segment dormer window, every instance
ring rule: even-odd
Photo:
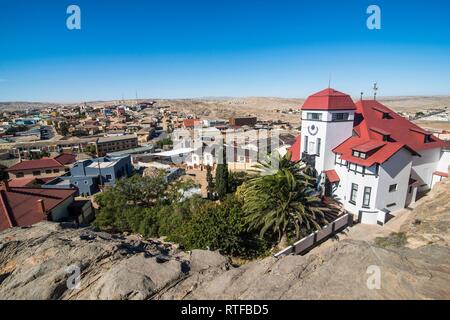
[[[431,134],[427,134],[429,135],[425,135],[424,139],[424,143],[429,143],[433,142]]]
[[[386,112],[383,112],[382,119],[393,119],[391,115],[390,117],[390,114]]]
[[[358,158],[365,159],[367,158],[367,153],[361,152],[354,150],[353,150],[352,154],[353,156]]]

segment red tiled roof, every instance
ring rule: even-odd
[[[363,100],[356,103],[357,108],[355,118],[354,131],[362,138],[368,140],[375,140],[382,141],[383,137],[376,133],[377,131],[383,135],[389,135],[392,140],[401,144],[405,145],[412,150],[416,152],[434,148],[441,148],[445,146],[445,142],[432,135],[432,142],[425,144],[425,135],[431,135],[429,131],[424,130],[408,120],[402,117],[379,102],[374,100]],[[382,114],[378,110],[382,110],[390,115],[390,119],[383,119]]]
[[[433,175],[439,176],[441,177],[448,178],[448,173],[443,172],[439,171],[435,171],[434,173],[433,171]]]
[[[43,200],[46,211],[50,211],[69,198],[75,195],[76,190],[72,189],[46,189],[42,188],[12,187],[6,189],[3,185],[0,190],[0,231],[4,230],[11,227],[22,226],[28,226],[39,222],[45,220],[46,217],[38,210],[38,201]]]
[[[63,165],[71,164],[76,162],[76,156],[72,154],[67,153],[63,153],[55,157],[54,158],[54,159]]]
[[[30,178],[26,178],[12,179],[8,182],[10,187],[24,187],[30,184],[36,180],[35,176]],[[52,179],[54,179],[53,177]]]
[[[296,162],[301,160],[301,137],[300,135],[296,137],[295,141],[292,146],[288,149],[292,154],[291,161],[292,161]]]
[[[368,141],[354,147],[353,146],[353,150],[365,153],[372,151],[385,145],[387,143],[380,141],[370,140],[372,141]]]
[[[385,130],[375,127],[371,127],[370,130],[374,132],[378,133],[384,136],[389,136],[391,133]]]
[[[183,123],[184,127],[192,127],[200,125],[202,123],[201,120],[197,119],[186,119],[182,121],[184,122]]]
[[[31,170],[38,169],[55,168],[59,168],[64,167],[61,163],[54,159],[50,158],[42,158],[42,159],[26,161],[21,162],[14,165],[7,169],[8,172],[14,171]]]
[[[328,88],[312,95],[308,97],[301,108],[303,110],[355,110],[356,106],[350,96],[344,93]]]
[[[340,145],[332,151],[341,155],[341,159],[364,166],[369,167],[377,163],[381,164],[385,162],[390,158],[397,152],[405,146],[401,143],[393,142],[387,142],[382,146],[378,150],[371,154],[365,159],[353,156],[353,150],[361,145],[374,143],[377,141],[364,139],[357,137],[351,137],[345,141]]]
[[[335,183],[340,181],[340,179],[336,171],[334,170],[327,170],[329,171],[325,171],[326,176],[330,183]]]

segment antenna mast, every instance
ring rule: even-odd
[[[374,91],[374,100],[376,100],[378,88],[377,83],[374,83],[373,89]]]

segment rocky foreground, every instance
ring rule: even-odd
[[[450,180],[437,186],[430,195],[422,199],[402,228],[403,235],[372,242],[349,240],[336,241],[330,248],[303,256],[289,256],[277,259],[270,257],[238,267],[232,266],[229,259],[216,252],[197,250],[188,253],[179,250],[176,246],[158,241],[145,241],[136,236],[120,237],[85,229],[75,229],[68,225],[42,223],[27,229],[12,229],[0,234],[0,299],[450,299],[450,230]],[[368,271],[368,266],[377,266],[381,272],[379,289],[369,289],[367,283],[373,275]],[[81,271],[79,289],[69,289],[66,282],[72,283],[71,272],[65,269],[70,266],[78,266]]]

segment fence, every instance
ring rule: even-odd
[[[317,231],[279,252],[274,255],[276,258],[287,255],[292,254],[303,254],[307,252],[319,244],[323,242],[332,236],[350,226],[353,224],[353,214],[347,213],[337,219],[320,230]]]

